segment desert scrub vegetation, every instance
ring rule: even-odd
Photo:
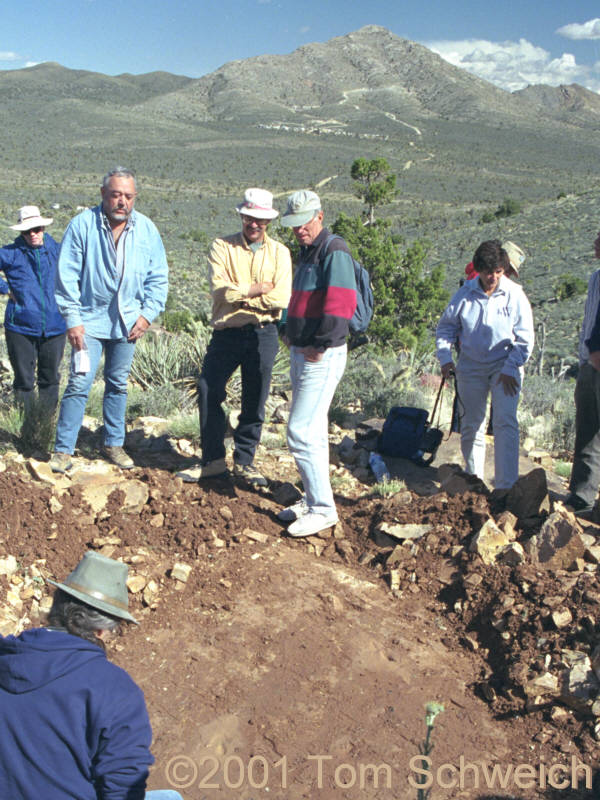
[[[586,292],[587,286],[586,282],[579,277],[570,273],[566,273],[555,279],[553,286],[556,299],[562,301],[575,296],[580,295]]]
[[[439,385],[439,372],[435,355],[430,348],[416,346],[395,356],[379,352],[372,344],[352,352],[349,357],[346,371],[343,378],[338,385],[332,404],[330,416],[335,421],[344,419],[350,409],[360,411],[367,417],[376,416],[385,417],[392,406],[399,405],[408,405],[428,408],[434,391]]]
[[[512,198],[505,198],[493,212],[490,210],[484,212],[481,217],[480,222],[482,224],[493,222],[499,219],[512,216],[518,214],[522,211],[522,204],[518,201]]]
[[[518,410],[521,440],[529,437],[533,439],[537,446],[556,454],[570,454],[574,448],[575,428],[575,408],[573,396],[575,383],[573,379],[566,377],[552,378],[548,375],[535,375],[526,373]]]

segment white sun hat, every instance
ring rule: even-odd
[[[51,225],[53,222],[53,218],[45,218],[41,216],[39,208],[36,206],[23,206],[18,211],[18,223],[9,227],[12,229],[18,231],[27,231],[36,227],[45,227]]]
[[[245,191],[243,202],[237,205],[236,209],[239,214],[259,219],[267,219],[271,220],[277,217],[279,213],[273,206],[273,195],[269,191],[258,188],[250,188]]]

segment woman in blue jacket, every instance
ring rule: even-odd
[[[17,224],[9,227],[21,233],[12,244],[0,248],[0,269],[5,273],[6,281],[0,281],[0,293],[9,294],[4,323],[8,354],[14,373],[13,386],[18,398],[24,405],[26,411],[30,406],[36,381],[36,365],[40,403],[52,414],[57,406],[59,386],[59,368],[65,346],[66,325],[57,307],[54,294],[57,262],[60,246],[44,229],[53,222],[53,218],[43,218],[37,206],[25,206],[19,209]]]

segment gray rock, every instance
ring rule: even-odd
[[[302,497],[302,494],[297,487],[290,483],[286,482],[272,489],[272,495],[275,502],[284,507],[292,505]]]
[[[545,469],[537,468],[519,478],[508,493],[506,500],[506,508],[513,513],[521,520],[532,517],[541,515],[550,511],[550,504]]]
[[[407,524],[400,524],[388,523],[384,521],[378,525],[376,529],[379,533],[383,533],[396,539],[402,540],[411,539],[418,539],[422,537],[431,530],[431,525]]]
[[[517,566],[525,561],[525,552],[522,546],[519,542],[511,542],[500,550],[497,557],[497,561],[510,566]]]
[[[494,563],[499,552],[509,544],[509,540],[492,519],[489,519],[474,537],[469,548],[471,552],[475,552],[481,557],[485,564],[490,565]]]
[[[585,547],[580,535],[580,529],[575,516],[565,509],[561,508],[553,513],[544,523],[541,529],[528,543],[528,550],[532,559],[533,563],[549,569],[569,569],[584,553]]]
[[[584,653],[580,660],[568,669],[563,671],[559,678],[560,698],[568,705],[580,711],[592,714],[592,707],[600,690],[600,684],[591,666],[590,660]]]

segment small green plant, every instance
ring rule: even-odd
[[[176,438],[184,438],[193,441],[199,440],[199,421],[197,411],[186,414],[181,414],[169,419],[167,430],[168,434]]]
[[[193,316],[189,308],[177,311],[165,311],[163,315],[163,325],[166,331],[170,333],[189,332],[193,332],[194,320]]]
[[[415,783],[423,785],[423,788],[419,787],[417,790],[417,800],[427,800],[432,790],[424,788],[424,784],[428,783],[426,772],[430,770],[431,761],[428,757],[433,750],[434,746],[431,741],[431,737],[436,717],[444,711],[444,705],[436,702],[428,702],[425,707],[426,736],[419,749],[420,754],[426,757],[421,760],[421,767]]]
[[[512,198],[505,198],[495,211],[495,217],[498,218],[508,217],[520,213],[522,209],[522,204],[518,201]]]
[[[554,472],[559,476],[566,479],[570,478],[572,468],[572,464],[570,462],[561,460],[555,460],[553,467]]]
[[[27,401],[25,406],[19,404],[18,411],[22,419],[20,434],[21,444],[26,451],[40,450],[48,453],[52,448],[54,437],[56,416],[50,411],[46,403],[37,396],[31,396]]]
[[[556,298],[560,301],[585,293],[587,286],[584,280],[570,273],[565,273],[558,278],[554,284],[554,291]]]
[[[407,486],[404,480],[398,479],[391,479],[391,480],[380,482],[382,483],[377,483],[373,486],[371,494],[375,496],[388,497],[398,493],[407,489]]]

